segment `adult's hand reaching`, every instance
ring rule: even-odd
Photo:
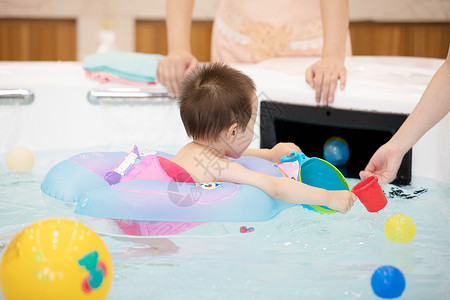
[[[198,63],[197,59],[190,53],[186,51],[179,51],[170,53],[164,58],[159,61],[158,65],[157,78],[160,83],[166,86],[169,92],[172,97],[176,97],[178,95],[180,88],[180,84],[182,80]]]

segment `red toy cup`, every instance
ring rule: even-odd
[[[375,175],[368,177],[361,181],[353,187],[352,191],[360,200],[369,212],[377,212],[384,208],[387,204],[387,200],[378,182],[378,179]]]

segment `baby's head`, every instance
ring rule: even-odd
[[[221,63],[212,63],[199,66],[195,69],[183,80],[179,97],[180,110],[180,114],[187,133],[191,137],[195,140],[206,141],[217,141],[224,131],[235,125],[237,129],[244,133],[250,124],[253,132],[254,118],[257,107],[257,102],[254,83],[248,76],[235,69]]]

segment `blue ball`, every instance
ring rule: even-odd
[[[404,276],[400,270],[392,266],[383,266],[374,271],[372,276],[371,281],[372,288],[374,292],[378,297],[385,298],[389,299],[394,298],[401,296],[405,288],[405,280]]]
[[[324,145],[323,155],[324,159],[334,165],[340,166],[346,164],[349,158],[349,148],[345,140],[338,138],[330,138]]]

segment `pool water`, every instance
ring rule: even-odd
[[[401,187],[386,184],[382,189],[388,197],[388,206],[376,214],[368,213],[359,200],[348,214],[321,215],[300,207],[294,207],[286,210],[270,221],[257,223],[215,223],[202,225],[191,235],[166,238],[123,238],[101,235],[113,258],[114,276],[108,299],[329,299],[377,299],[371,288],[370,280],[373,272],[382,265],[394,265],[404,273],[406,280],[406,288],[402,297],[406,299],[446,299],[450,293],[450,203],[450,184],[424,178],[413,178],[412,185]],[[40,184],[48,170],[58,162],[83,150],[54,150],[35,153],[35,165],[32,171],[21,173],[6,172],[5,155],[0,157],[0,255],[14,235],[28,225],[38,220],[53,217],[77,218],[70,208],[47,201],[41,194]],[[390,216],[398,213],[406,214],[414,220],[416,227],[416,234],[412,242],[405,244],[398,244],[388,241],[384,234],[384,224]],[[239,233],[240,226],[255,227],[255,232]],[[156,148],[170,153],[177,150],[172,147],[160,147]],[[357,179],[349,179],[351,188],[357,183]]]

